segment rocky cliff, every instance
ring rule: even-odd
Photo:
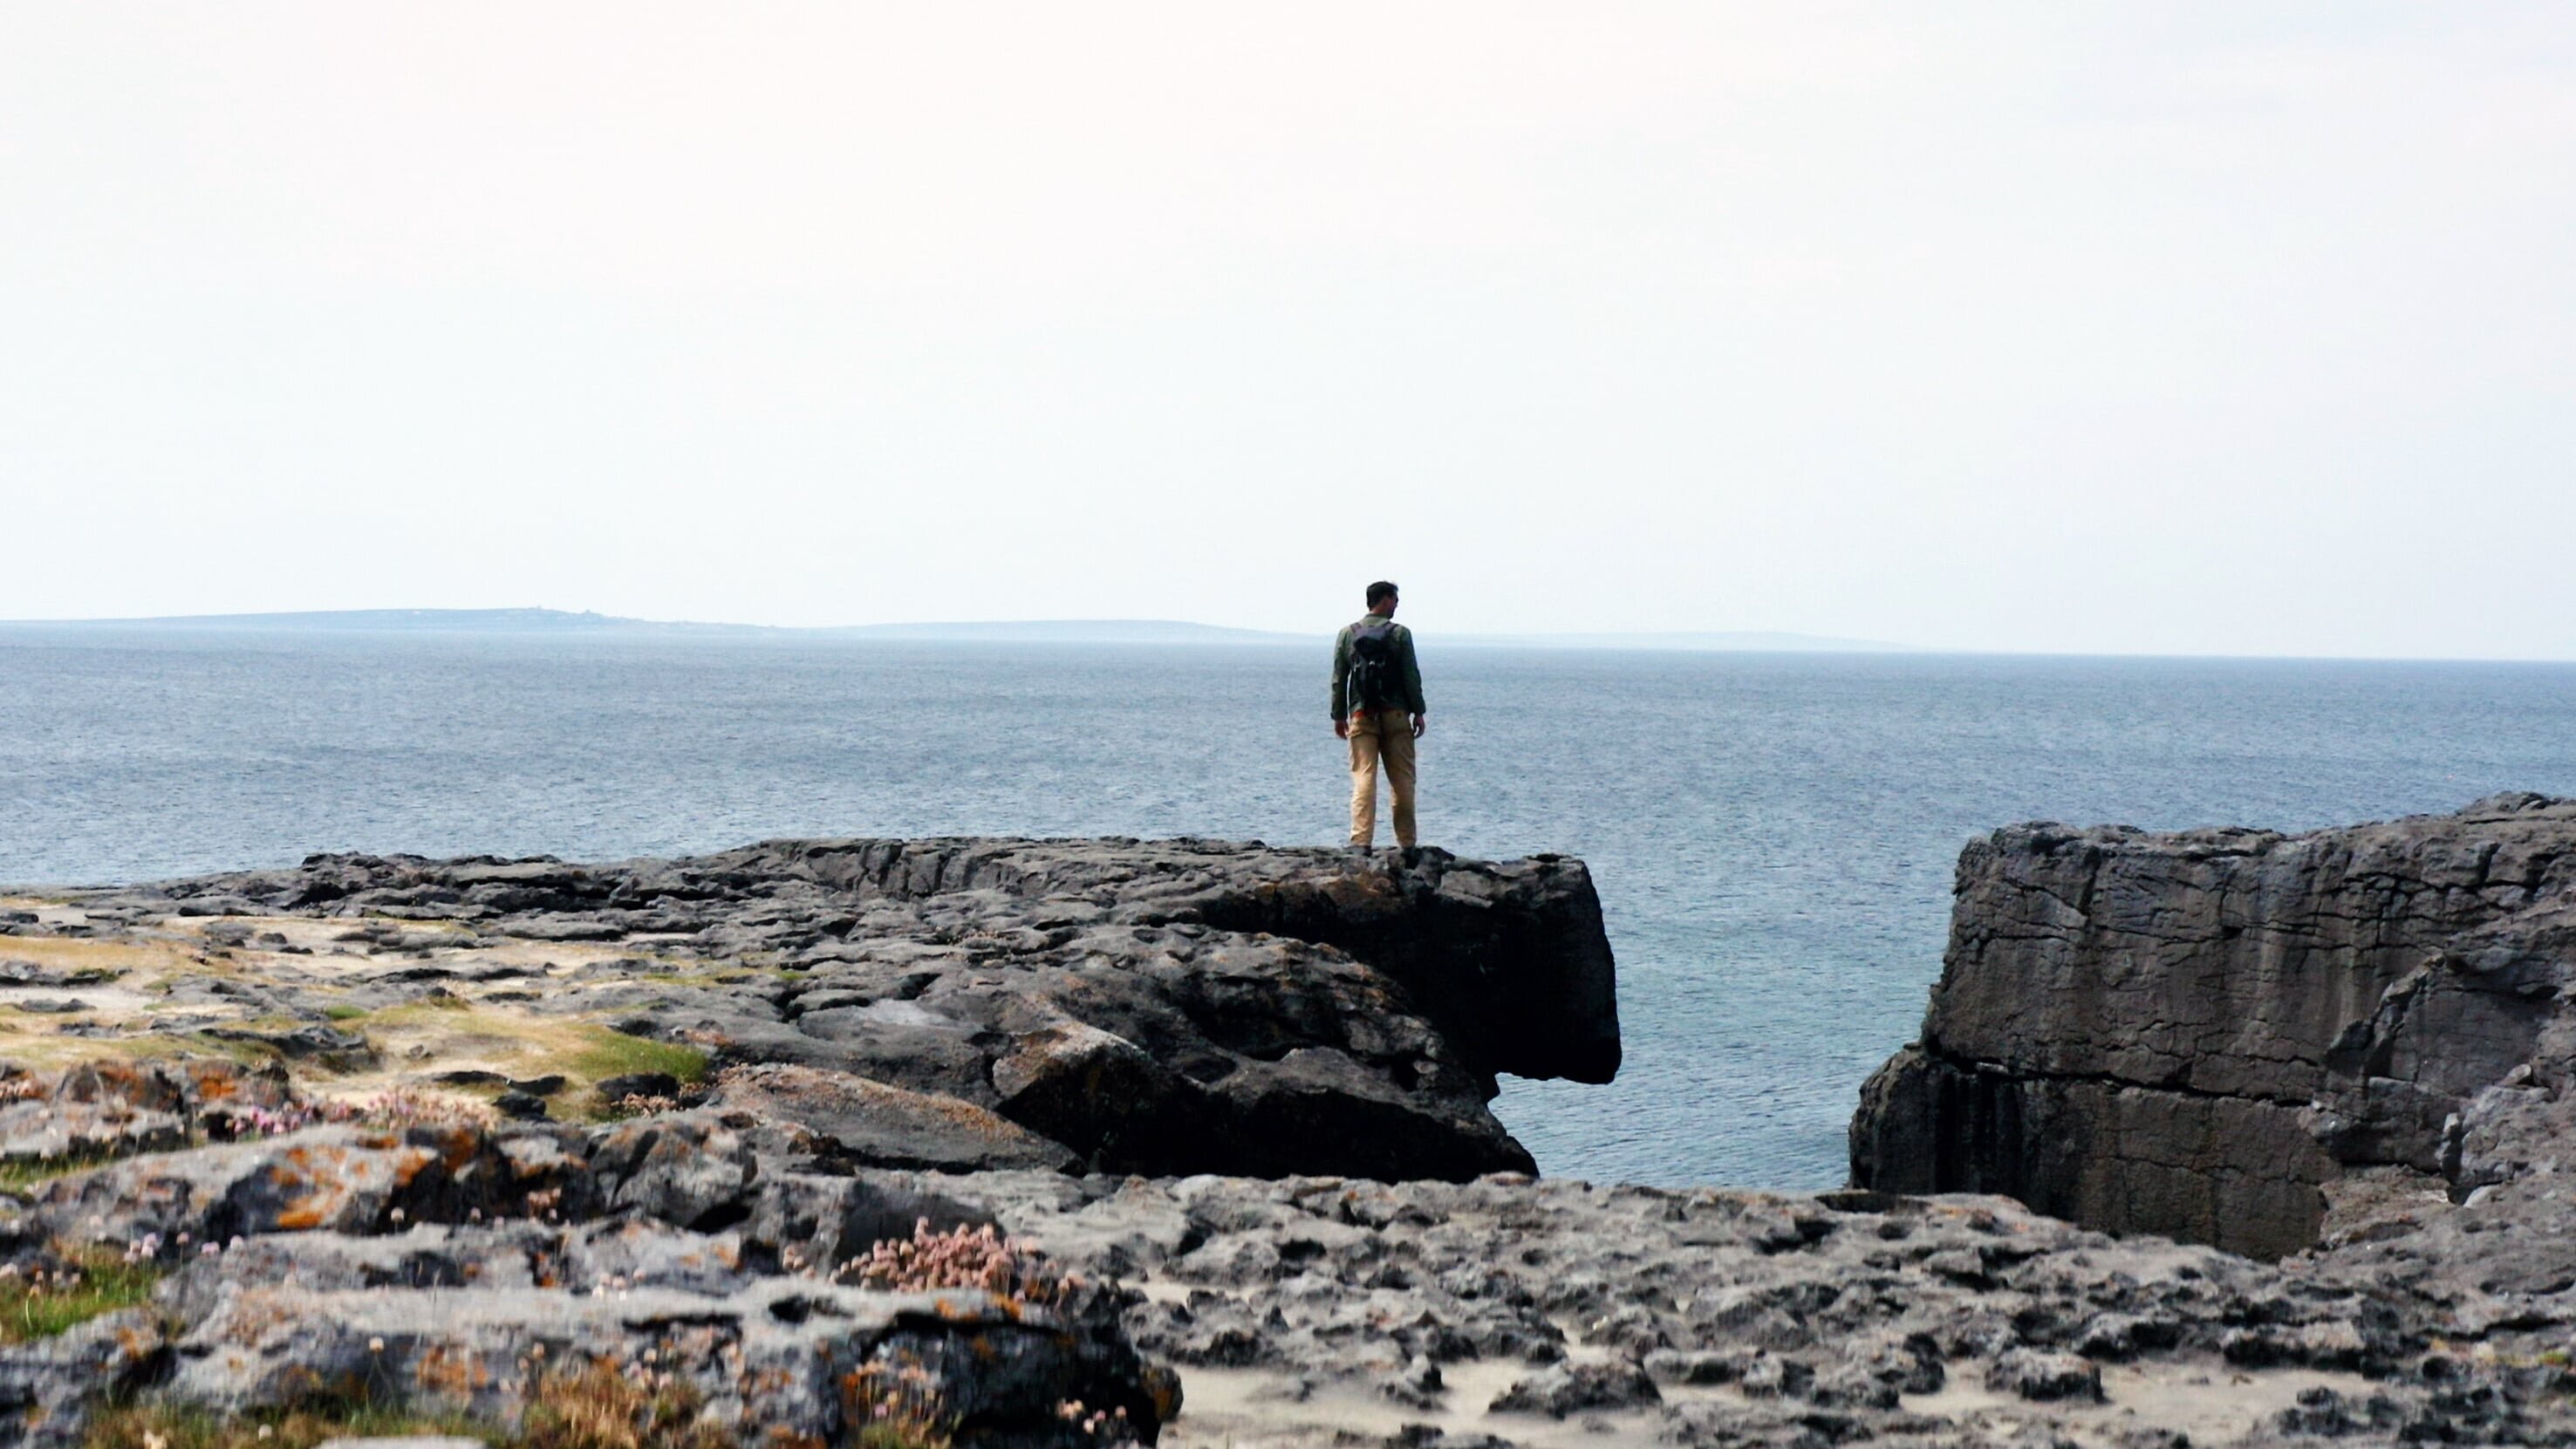
[[[993,1234],[994,1217],[937,1186],[991,1172],[1332,1173],[1463,1180],[1532,1163],[1487,1109],[1500,1072],[1606,1081],[1620,1061],[1613,964],[1588,873],[1575,861],[1465,862],[1441,852],[1284,851],[1192,841],[780,841],[702,858],[615,863],[326,855],[288,869],[1,900],[0,1099],[0,1444],[153,1441],[202,1411],[237,1417],[322,1411],[459,1416],[546,1443],[947,1445],[1103,1445],[1155,1438],[1178,1406],[1177,1382],[1130,1346],[1127,1291]],[[598,1424],[663,1427],[641,1440],[542,1438],[565,1403]],[[139,1424],[92,1423],[120,1402]]]
[[[47,1038],[216,1040],[382,1067],[387,1045],[450,1056],[440,1038],[480,1039],[450,1070],[543,1076],[552,1038],[587,1027],[703,1052],[718,1067],[760,1064],[777,1069],[729,1088],[783,1112],[868,1120],[881,1164],[953,1168],[1079,1164],[1120,1172],[1324,1172],[1459,1179],[1533,1165],[1487,1109],[1500,1073],[1606,1082],[1620,1062],[1614,967],[1589,874],[1570,859],[1468,862],[1435,850],[1369,855],[1184,841],[782,841],[695,859],[579,865],[547,860],[315,857],[300,867],[76,894],[24,929],[202,956],[206,971],[149,972],[45,1025]],[[132,985],[167,987],[137,1002]]]
[[[2522,1232],[2555,1180],[2532,1148],[2562,1109],[2537,1078],[2509,1079],[2456,1133],[2460,1181],[2502,1176],[2420,1231],[2277,1266],[2148,1236],[2117,1240],[1992,1197],[1675,1190],[1538,1181],[1485,1105],[1498,1071],[1603,1078],[1618,1062],[1611,962],[1581,865],[1135,842],[785,842],[679,862],[319,857],[298,868],[120,889],[0,897],[0,1356],[0,1447],[302,1449],[327,1434],[438,1426],[518,1449],[617,1444],[638,1449],[1107,1449],[1138,1442],[1216,1449],[1716,1449],[1983,1444],[2138,1449],[2305,1438],[2568,1443],[2574,1236]]]
[[[1950,948],[1920,1038],[1870,1079],[1852,1129],[1853,1182],[1887,1191],[2005,1193],[2048,1213],[2109,1231],[2165,1233],[2267,1257],[2354,1239],[2407,1237],[2477,1191],[2551,1174],[2567,1138],[2565,1097],[2576,1069],[2576,1015],[2566,998],[2576,967],[2576,802],[2513,794],[2482,801],[2459,813],[2291,836],[2238,829],[2155,834],[2116,828],[2011,827],[1968,847],[1960,860]]]

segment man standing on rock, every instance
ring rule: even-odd
[[[1335,649],[1330,693],[1335,734],[1349,742],[1352,783],[1350,845],[1367,850],[1374,840],[1378,768],[1382,763],[1392,795],[1391,822],[1399,846],[1412,847],[1416,842],[1415,809],[1416,741],[1427,729],[1427,711],[1411,634],[1392,620],[1398,604],[1397,585],[1380,580],[1367,586],[1367,615],[1340,631]]]

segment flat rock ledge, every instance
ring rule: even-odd
[[[522,1115],[628,1075],[649,1090],[653,1073],[580,1072],[578,1063],[615,1057],[606,1035],[665,1043],[733,1068],[720,1096],[811,1123],[879,1165],[960,1169],[1051,1166],[1139,1172],[1334,1173],[1460,1179],[1533,1165],[1488,1109],[1500,1073],[1606,1082],[1620,1062],[1614,967],[1589,873],[1568,858],[1474,863],[1432,849],[1368,854],[1182,841],[780,841],[702,858],[582,866],[547,860],[319,856],[298,868],[29,897],[0,917],[0,1055],[56,1063],[111,1043],[138,1052],[185,1043],[311,1063],[359,1086],[439,1081],[514,1090],[505,1107]]]

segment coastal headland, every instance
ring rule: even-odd
[[[650,1444],[1443,1445],[2219,1444],[2313,1439],[2565,1442],[2576,1429],[2563,1344],[2576,1293],[2513,1275],[2545,1269],[2560,1081],[2556,1009],[2576,806],[2517,800],[2379,830],[2476,841],[2371,854],[2370,979],[2277,964],[2257,991],[2222,949],[2172,926],[2227,863],[2311,844],[2219,835],[2192,864],[2061,899],[2059,854],[2100,876],[2191,839],[2019,828],[1968,850],[1950,960],[1923,1042],[1880,1075],[1855,1126],[1855,1189],[1811,1194],[1546,1182],[1488,1108],[1499,1073],[1604,1082],[1620,1065],[1615,968],[1588,872],[1562,857],[1499,862],[1182,841],[789,841],[675,861],[317,856],[297,867],[129,887],[0,892],[0,1310],[0,1444],[84,1445],[202,1420],[460,1427],[495,1442],[545,1433],[575,1404],[651,1426]],[[2168,945],[2117,959],[2239,1028],[2173,1037],[2197,1077],[2115,1086],[2081,1055],[2143,1034],[2048,1002],[2099,999],[2097,947],[2133,907]],[[2209,941],[2324,938],[2293,870],[2226,890]],[[2137,1149],[2173,1103],[2104,1109],[2068,1084],[2208,1103],[2214,1157]],[[2371,1005],[2317,1050],[2360,1073],[2351,1094],[2279,1066],[2360,993]],[[2225,1112],[2284,1112],[2321,1157],[2291,1153]],[[2367,1181],[2353,1233],[2297,1195]]]

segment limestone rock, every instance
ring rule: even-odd
[[[585,1019],[709,1052],[719,1067],[776,1066],[866,1079],[878,1094],[867,1112],[833,1109],[813,1127],[856,1160],[969,1169],[1046,1162],[1141,1173],[1326,1171],[1455,1179],[1534,1166],[1488,1109],[1500,1073],[1607,1081],[1620,1059],[1614,968],[1589,874],[1562,857],[1485,864],[1425,849],[1374,856],[1193,841],[779,841],[701,858],[600,864],[318,856],[298,867],[79,894],[92,919],[146,932],[210,909],[357,920],[338,949],[416,959],[346,974],[334,988],[357,1011],[411,998]],[[354,1071],[377,1059],[367,1031],[322,1020],[308,993],[231,975],[169,982],[158,1031],[239,1042],[322,1067]],[[609,939],[647,953],[545,974],[546,989],[488,989],[497,972],[528,974],[527,949]],[[629,1071],[597,1083],[602,1101],[682,1096],[676,1076]],[[257,952],[287,934],[232,921],[220,949]],[[788,1120],[817,1114],[820,1093],[808,1089],[762,1100]],[[997,1115],[1047,1142],[997,1132],[980,1113]],[[693,971],[666,970],[664,953],[685,953]],[[516,960],[467,959],[515,944]]]
[[[205,1306],[176,1344],[169,1371],[147,1389],[147,1401],[227,1413],[289,1406],[335,1385],[358,1384],[413,1411],[458,1413],[495,1423],[514,1423],[545,1390],[545,1364],[644,1366],[695,1388],[741,1442],[840,1441],[855,1429],[844,1382],[873,1364],[911,1366],[961,1421],[961,1437],[1003,1442],[1053,1439],[1057,1405],[1071,1399],[1121,1409],[1150,1436],[1154,1411],[1138,1360],[1117,1332],[1110,1302],[1087,1301],[1067,1310],[997,1300],[982,1292],[885,1293],[788,1276],[759,1277],[721,1293],[621,1283],[607,1292],[466,1283],[435,1293],[317,1287],[236,1273],[232,1259],[219,1258],[193,1270],[192,1295]]]
[[[868,1165],[956,1172],[1019,1168],[1076,1169],[1080,1164],[1075,1152],[996,1113],[954,1097],[910,1091],[855,1076],[781,1063],[734,1068],[723,1076],[711,1105],[749,1110],[769,1119],[792,1122],[828,1138],[854,1160]]]
[[[1576,1366],[1556,1365],[1519,1381],[1492,1402],[1491,1409],[1499,1413],[1538,1413],[1558,1419],[1589,1410],[1631,1408],[1660,1402],[1661,1397],[1651,1377],[1639,1366],[1626,1363]]]
[[[1200,1367],[1224,1369],[1237,1407],[1180,1423],[1192,1443],[1285,1442],[1322,1448],[1370,1421],[1341,1405],[1395,1402],[1458,1431],[1501,1394],[1491,1431],[1504,1439],[1586,1433],[1596,1419],[1622,1442],[1788,1446],[1839,1443],[2111,1442],[2113,1430],[2161,1445],[2233,1411],[2247,1430],[2271,1428],[2269,1409],[2327,1373],[2351,1401],[2383,1396],[2416,1439],[2437,1442],[2552,1442],[2576,1432],[2547,1335],[2496,1337],[2493,1358],[2454,1346],[2461,1325],[2433,1301],[2315,1262],[2274,1265],[2143,1235],[2113,1240],[1995,1198],[1672,1190],[1497,1177],[1467,1184],[1314,1178],[1145,1180],[993,1172],[938,1180],[982,1202],[1006,1228],[1070,1267],[1145,1285],[1125,1319],[1139,1349],[1177,1364],[1185,1385]],[[2110,1348],[2128,1361],[2125,1381],[2108,1379],[2091,1355]],[[1957,1406],[1930,1401],[1948,1382],[1969,1387]]]
[[[2089,1360],[2074,1354],[2015,1349],[2000,1356],[1987,1370],[1985,1385],[1994,1391],[2011,1393],[2025,1399],[2047,1401],[2071,1399],[2100,1400],[2103,1396],[2100,1368]]]
[[[1868,1084],[1851,1133],[1855,1184],[1898,1191],[1993,1191],[2106,1230],[2166,1232],[2269,1256],[2309,1247],[2325,1229],[2325,1184],[2362,1172],[2400,1173],[2465,1194],[2555,1156],[2545,1119],[2576,1073],[2576,1023],[2562,1004],[2576,975],[2576,802],[2502,795],[2457,813],[2292,836],[2230,829],[2154,835],[2122,828],[2013,827],[1969,846],[1961,858],[1950,948],[1919,1042],[1890,1061]]]

